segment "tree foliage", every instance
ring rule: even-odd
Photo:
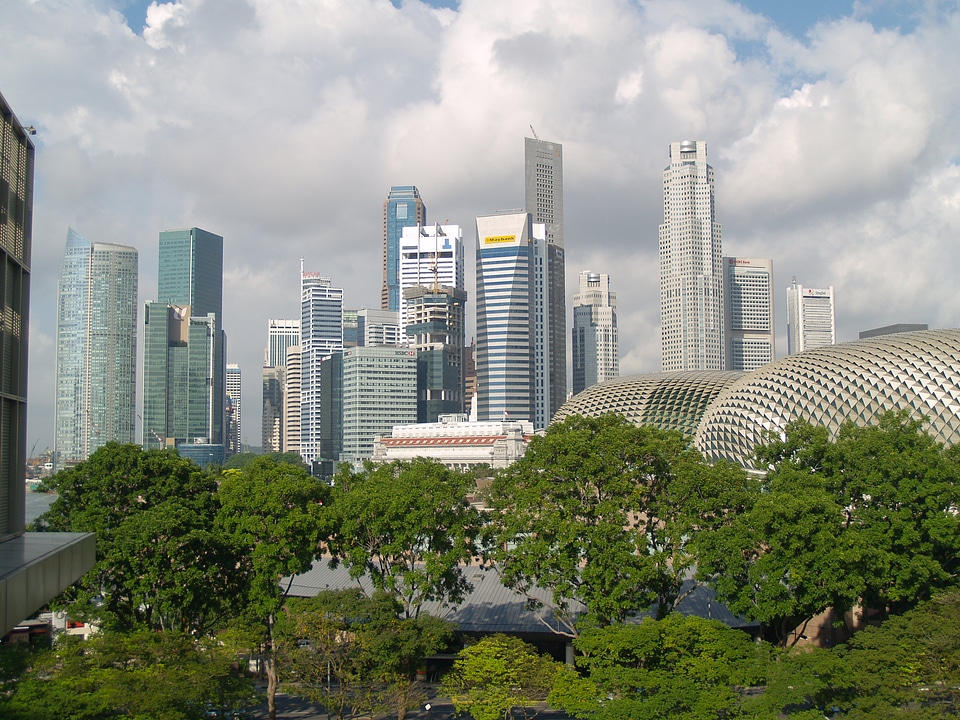
[[[934,591],[954,584],[960,565],[960,469],[955,452],[946,451],[922,431],[922,423],[901,412],[881,415],[873,426],[859,427],[847,422],[832,442],[825,429],[802,423],[790,424],[782,438],[774,438],[756,450],[758,460],[770,468],[765,480],[737,507],[720,514],[722,521],[696,531],[693,540],[698,557],[698,576],[715,584],[719,597],[734,611],[774,626],[780,643],[788,641],[790,630],[804,620],[832,607],[844,609],[858,602],[868,607],[898,613],[931,596]]]
[[[552,599],[552,608],[565,633],[576,635],[577,602],[585,605],[591,622],[601,625],[617,622],[659,600],[666,612],[677,602],[685,573],[693,560],[686,550],[686,500],[693,497],[716,476],[728,477],[733,471],[728,467],[710,468],[695,452],[688,450],[681,434],[647,426],[638,428],[621,416],[608,415],[598,418],[573,416],[550,426],[545,435],[533,439],[524,457],[497,475],[488,498],[495,512],[489,529],[491,554],[505,585],[527,596],[530,605],[540,605],[535,588],[548,591]]]
[[[546,656],[539,655],[534,647],[515,637],[503,635],[495,635],[484,638],[461,651],[452,670],[445,679],[444,692],[450,696],[457,712],[468,712],[477,720],[498,720],[517,708],[525,713],[538,701],[545,700],[562,665]]]
[[[138,630],[126,633],[106,632],[83,641],[73,637],[64,638],[54,649],[36,654],[31,659],[31,666],[10,696],[0,699],[0,715],[10,720],[47,720],[52,717],[82,720],[112,717],[149,718],[160,720],[190,720],[208,717],[211,712],[223,713],[244,710],[254,701],[253,683],[239,675],[233,666],[233,658],[215,643],[203,643],[180,632]]]
[[[424,602],[433,601],[454,605],[461,602],[470,588],[462,569],[477,553],[475,542],[480,526],[480,514],[468,503],[467,494],[473,487],[468,478],[452,471],[436,461],[417,459],[412,461],[368,466],[359,473],[345,467],[335,477],[331,513],[331,531],[327,546],[335,564],[342,561],[349,569],[351,577],[359,578],[368,572],[376,589],[391,593],[400,601],[405,617],[417,617]]]
[[[140,446],[108,443],[75,467],[60,471],[47,482],[59,494],[49,510],[38,519],[38,529],[97,533],[97,563],[59,602],[68,604],[71,614],[123,631],[139,627],[180,630],[195,633],[206,632],[235,610],[239,592],[238,559],[230,542],[213,527],[218,508],[215,480],[189,460],[180,458],[174,450],[143,450]]]
[[[330,489],[301,468],[266,458],[258,458],[241,470],[225,471],[218,491],[221,507],[216,519],[217,526],[241,552],[240,568],[245,578],[244,604],[247,611],[263,622],[265,631],[264,645],[268,687],[268,708],[271,719],[275,717],[275,695],[278,679],[276,673],[273,630],[276,617],[282,606],[287,591],[281,587],[281,579],[302,573],[309,569],[318,550],[323,534],[323,510]]]

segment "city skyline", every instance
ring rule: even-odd
[[[38,128],[28,435],[31,443],[52,446],[56,271],[67,226],[81,227],[87,236],[140,249],[142,298],[156,297],[157,229],[198,225],[216,229],[226,240],[223,326],[230,332],[229,359],[254,370],[261,361],[263,335],[238,330],[263,327],[268,317],[297,317],[298,307],[281,288],[294,286],[300,255],[344,289],[347,308],[379,305],[383,197],[392,184],[414,183],[430,207],[430,219],[470,228],[475,215],[516,207],[524,196],[517,160],[532,124],[537,134],[563,144],[566,283],[569,288],[585,267],[609,272],[618,292],[622,374],[656,370],[660,365],[655,229],[662,215],[662,172],[666,145],[683,137],[707,140],[716,174],[718,214],[728,255],[773,258],[778,294],[794,274],[815,288],[833,285],[841,299],[837,340],[854,339],[859,330],[903,321],[958,326],[960,252],[951,241],[960,230],[955,207],[960,198],[959,82],[939,69],[957,61],[960,21],[956,5],[841,3],[790,8],[720,1],[706,8],[672,0],[654,4],[556,2],[545,26],[539,3],[465,2],[443,10],[419,3],[345,3],[321,22],[314,6],[273,13],[270,4],[217,6],[203,0],[157,5],[126,24],[132,2],[72,3],[56,15],[44,4],[14,0],[0,8],[0,37],[8,51],[0,71],[0,88],[25,124]],[[257,402],[243,408],[250,441],[256,442]],[[243,378],[247,398],[260,392],[256,371]],[[786,347],[782,310],[778,316],[778,347]],[[798,25],[783,13],[809,13]]]

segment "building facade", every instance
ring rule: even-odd
[[[58,282],[57,356],[54,470],[81,462],[107,442],[135,442],[136,392],[138,254],[135,248],[115,244],[91,242],[70,228]]]
[[[775,333],[772,259],[724,257],[722,261],[723,275],[725,369],[743,371],[753,370],[775,360]]]
[[[399,312],[387,310],[368,309],[364,308],[356,311],[357,324],[356,331],[357,340],[352,346],[400,345],[404,342],[400,330]]]
[[[681,141],[670,144],[670,163],[663,172],[664,202],[664,221],[659,230],[660,287],[662,365],[665,371],[690,370],[717,370],[723,368],[721,226],[715,221],[714,168],[706,163],[707,149],[704,141]]]
[[[437,288],[444,286],[464,290],[464,251],[461,228],[457,225],[422,226],[404,228],[400,243],[400,273],[399,278],[401,298],[400,307],[400,337],[406,339],[406,305],[402,298],[406,289],[416,287]]]
[[[531,214],[534,223],[542,223],[546,225],[546,239],[550,243],[564,248],[562,144],[525,137],[525,210]]]
[[[342,356],[342,443],[339,458],[342,462],[359,463],[372,457],[374,437],[391,432],[393,426],[417,422],[417,354],[413,349],[392,347],[359,347],[344,350]]]
[[[786,289],[787,309],[787,327],[788,355],[815,348],[836,344],[835,302],[833,285],[827,288],[806,288],[796,283],[796,278],[793,278],[792,285]]]
[[[264,453],[276,453],[283,452],[283,402],[286,367],[264,366],[262,370],[262,405],[261,446]]]
[[[297,345],[288,348],[283,384],[282,439],[281,452],[300,452],[301,442],[300,422],[301,418],[301,373],[302,351],[301,346]]]
[[[300,344],[300,319],[268,319],[268,342],[265,350],[264,367],[282,367],[286,366],[287,348]]]
[[[381,292],[381,309],[399,312],[402,296],[399,279],[400,239],[404,228],[426,224],[426,208],[416,186],[392,186],[383,206],[383,280]]]
[[[226,457],[242,452],[241,394],[242,382],[242,374],[239,364],[229,362],[226,366],[225,379],[226,405],[225,412],[226,433],[225,452]]]
[[[300,454],[309,465],[321,457],[320,450],[322,425],[321,418],[321,403],[324,391],[321,380],[321,364],[324,359],[343,350],[343,289],[332,287],[332,280],[317,273],[301,271],[301,356],[300,379]]]
[[[545,241],[545,228],[542,224],[534,226],[529,213],[510,213],[477,217],[476,287],[477,299],[476,376],[477,380],[477,421],[493,421],[507,418],[533,421],[534,375],[533,359],[534,337],[532,240],[535,229]]]
[[[223,237],[195,228],[160,232],[159,244],[158,300],[146,303],[144,316],[143,424],[142,443],[147,449],[190,443],[221,445],[225,444],[225,335],[222,329],[222,291]]]
[[[610,278],[607,274],[584,271],[579,274],[579,291],[574,295],[573,304],[572,356],[573,368],[573,394],[578,394],[588,387],[619,376],[619,353],[617,319],[616,293],[610,291]]]
[[[96,563],[96,545],[94,533],[25,533],[25,504],[28,336],[35,152],[30,136],[35,130],[20,124],[4,97],[0,95],[0,290],[0,309],[3,321],[0,325],[0,554],[4,559],[0,572],[0,635],[4,635],[77,580]]]

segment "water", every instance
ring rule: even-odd
[[[38,493],[27,489],[25,496],[25,521],[28,525],[48,509],[52,502],[56,500],[57,496],[55,493]]]

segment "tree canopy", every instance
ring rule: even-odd
[[[471,480],[433,460],[418,459],[368,467],[358,472],[344,467],[334,481],[328,549],[335,563],[341,562],[349,568],[351,577],[358,578],[369,573],[375,588],[392,594],[400,601],[405,617],[417,617],[424,603],[432,600],[457,605],[470,587],[461,568],[479,554],[475,544],[480,527],[480,514],[468,501],[467,494],[473,487]]]

